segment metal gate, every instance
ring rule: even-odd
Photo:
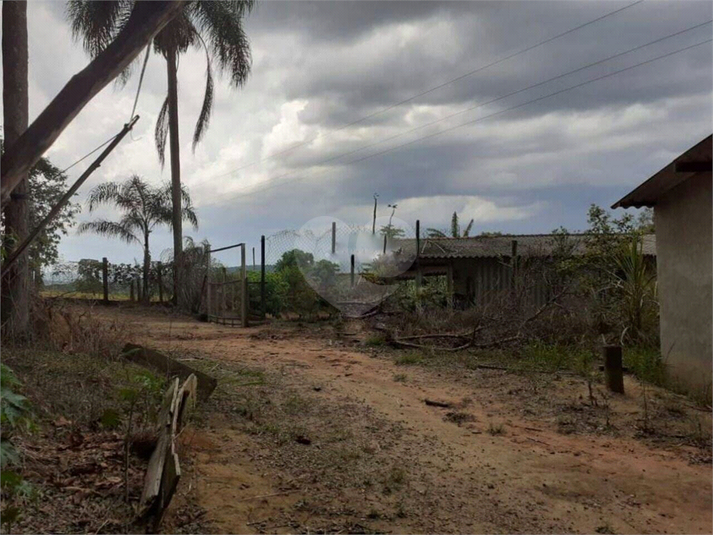
[[[223,268],[218,270],[210,268],[206,276],[206,290],[205,295],[206,313],[208,321],[232,326],[239,325],[243,327],[248,327],[248,307],[249,303],[248,282],[246,264],[246,245],[242,243],[210,251],[213,253],[223,251],[237,247],[241,247],[241,264],[238,271],[229,273]]]

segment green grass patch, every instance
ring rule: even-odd
[[[365,341],[364,345],[368,347],[382,347],[386,345],[386,338],[382,335],[377,334],[369,336]]]
[[[422,353],[415,351],[404,353],[397,356],[395,360],[395,364],[400,366],[415,365],[420,364],[424,361],[424,357]]]

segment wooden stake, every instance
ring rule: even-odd
[[[248,285],[246,263],[246,247],[244,243],[241,247],[241,275],[242,281],[241,318],[241,327],[248,327],[248,302],[249,298],[248,291]]]
[[[422,285],[422,271],[420,263],[420,220],[417,220],[416,223],[416,276],[416,286],[419,290]]]
[[[514,290],[516,285],[517,269],[517,254],[518,244],[517,240],[512,240],[511,245],[512,250],[511,251],[511,257],[512,279],[512,289]]]
[[[103,257],[102,262],[102,271],[103,293],[103,299],[104,303],[108,303],[109,299],[108,294],[108,259],[105,257]]]
[[[161,262],[157,262],[157,281],[158,287],[159,303],[163,303],[163,292],[162,269],[162,264]]]
[[[621,346],[610,345],[601,347],[604,360],[604,365],[606,381],[607,386],[611,391],[622,394],[624,393],[622,354],[622,350]]]

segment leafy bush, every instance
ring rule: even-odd
[[[0,363],[0,425],[2,425],[2,436],[0,442],[0,466],[3,470],[6,466],[17,464],[19,460],[18,454],[12,442],[14,432],[23,428],[28,429],[31,425],[31,413],[28,400],[17,392],[21,384],[10,368]]]
[[[4,364],[0,364],[0,424],[2,428],[2,436],[0,440],[0,485],[4,499],[3,508],[0,520],[9,532],[13,523],[19,518],[21,511],[19,500],[32,494],[32,487],[17,472],[8,469],[20,464],[19,455],[13,441],[14,434],[20,429],[28,429],[32,427],[31,410],[28,400],[17,392],[21,385],[11,369]]]

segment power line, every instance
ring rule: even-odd
[[[108,139],[104,142],[88,153],[64,169],[55,174],[54,176],[59,176],[80,163],[86,159],[116,138],[120,134],[116,134]]]
[[[212,178],[219,178],[227,176],[262,162],[292,151],[309,144],[320,138],[328,136],[372,118],[380,115],[423,96],[480,72],[509,60],[515,57],[530,51],[612,16],[622,12],[643,2],[645,0],[638,0],[630,4],[607,13],[594,19],[539,42],[498,59],[490,63],[475,69],[403,100],[344,125],[328,133],[322,134],[321,133],[310,139],[288,148],[274,153]]]
[[[132,111],[129,118],[130,120],[134,117],[139,97],[141,90],[145,72],[150,52],[151,43],[149,43],[146,48],[146,53],[145,55],[137,89],[133,106]]]
[[[454,113],[447,116],[419,126],[362,147],[327,159],[313,165],[318,166],[356,153],[432,125],[514,95],[597,65],[613,59],[693,30],[713,22],[709,20],[705,22],[644,44],[554,77],[492,99],[488,101]],[[570,87],[524,103],[514,107],[504,109],[471,122],[477,121],[547,98],[620,73],[634,68],[684,51],[702,44],[698,44],[663,55]],[[271,183],[263,188],[247,188],[246,192],[234,196],[227,200],[230,200],[259,192],[309,177],[299,176],[292,180]],[[346,164],[358,162],[426,138],[432,137],[470,123],[469,122],[431,135],[419,138],[411,142],[391,148],[384,151],[346,162]],[[273,178],[277,180],[294,175],[294,171]],[[210,206],[218,204],[214,202],[203,206]]]

